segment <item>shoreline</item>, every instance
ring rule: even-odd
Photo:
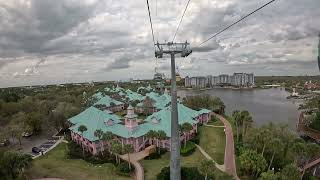
[[[253,87],[235,87],[227,86],[225,87],[218,87],[204,88],[200,88],[184,87],[178,87],[179,90],[198,90],[202,91],[206,90],[219,89],[225,89],[240,90],[248,90],[263,89],[269,89],[269,88]]]

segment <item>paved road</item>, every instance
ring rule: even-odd
[[[228,174],[232,175],[237,179],[239,179],[236,172],[235,156],[234,145],[233,133],[232,129],[231,124],[223,117],[222,116],[212,112],[211,115],[213,115],[219,118],[223,123],[225,127],[226,141],[225,154],[224,159],[224,163],[225,169]]]

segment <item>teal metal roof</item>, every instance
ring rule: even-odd
[[[104,105],[108,107],[112,106],[111,105],[111,103],[114,103],[116,105],[120,105],[125,104],[121,102],[111,98],[112,97],[106,96],[103,97],[98,101],[95,103],[93,104],[96,105]]]
[[[207,109],[200,109],[202,110],[198,111],[199,115],[204,114],[212,112],[211,111]]]
[[[89,108],[77,115],[67,120],[70,122],[74,125],[68,129],[80,134],[82,133],[78,131],[78,129],[80,125],[84,125],[87,127],[87,131],[83,132],[83,136],[89,140],[92,141],[99,140],[94,136],[94,132],[98,129],[102,129],[105,133],[108,127],[112,127],[112,125],[110,126],[106,124],[106,122],[111,121],[113,125],[121,122],[120,117],[114,114],[110,114],[106,112],[100,110],[94,107],[89,107]]]
[[[155,101],[154,106],[155,107],[158,109],[162,109],[166,107],[170,104],[171,100],[171,96],[167,94],[159,95],[160,94],[153,92],[149,92],[151,93],[147,93],[146,96],[147,96],[153,100]],[[142,106],[143,104],[144,103],[141,103],[137,104],[137,106]]]
[[[164,109],[149,116],[145,119],[146,123],[147,121],[149,125],[144,125],[147,127],[152,128],[148,130],[161,130],[165,131],[168,137],[171,137],[171,106],[169,106]],[[197,124],[197,121],[193,119],[198,116],[198,111],[193,110],[181,104],[178,104],[178,123],[181,125],[185,123],[196,124]],[[154,123],[157,122],[159,123]]]
[[[134,100],[142,101],[144,99],[144,95],[143,97],[142,95],[132,91],[129,89],[125,91],[126,93],[126,97],[130,98],[129,99],[129,101],[136,101]]]
[[[95,99],[99,100],[104,97],[102,93],[100,92],[96,92],[98,93],[96,93],[91,97],[97,98]]]
[[[106,111],[102,111],[94,107],[95,106],[90,107],[79,114],[69,119],[68,120],[74,125],[68,129],[80,134],[82,134],[78,131],[79,125],[84,125],[87,127],[87,131],[83,133],[83,136],[90,141],[95,141],[99,139],[94,136],[94,132],[98,129],[100,129],[104,132],[111,132],[116,135],[122,137],[126,138],[133,137],[139,137],[144,135],[151,130],[157,131],[162,130],[166,133],[168,137],[171,137],[171,108],[170,104],[171,100],[171,96],[167,94],[160,95],[154,92],[151,92],[146,95],[155,101],[155,107],[161,110],[149,116],[137,127],[133,129],[129,129],[125,127],[122,123],[119,116]],[[199,115],[210,112],[210,110],[202,109],[199,111],[194,110],[187,107],[182,104],[178,103],[178,119],[180,126],[184,123],[196,124],[198,122],[194,119]],[[108,96],[104,96],[99,92],[94,95],[100,100],[94,105],[103,104],[109,107],[111,102],[115,103],[117,105],[123,104],[122,102],[115,100]],[[130,100],[139,100],[139,99],[143,100],[145,97],[141,95],[130,90],[124,91],[118,91],[125,93]],[[108,122],[113,122],[110,124],[106,123]],[[143,103],[138,103],[141,105]]]

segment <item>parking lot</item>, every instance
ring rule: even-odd
[[[53,137],[46,140],[46,141],[39,146],[34,146],[40,149],[40,152],[38,153],[32,151],[32,148],[29,149],[28,154],[32,155],[34,157],[39,155],[43,153],[43,154],[47,152],[48,150],[49,149],[54,145],[62,138],[60,137]]]

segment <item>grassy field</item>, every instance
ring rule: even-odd
[[[169,166],[170,160],[170,153],[168,152],[164,154],[161,159],[153,160],[144,160],[140,161],[145,171],[145,179],[148,180],[154,180],[156,179],[156,175],[160,172],[163,167]],[[204,157],[197,149],[192,155],[185,157],[181,156],[182,160],[181,164],[182,166],[193,167],[198,167],[202,159],[203,161]]]
[[[112,164],[93,165],[82,160],[74,160],[66,159],[65,156],[66,144],[63,143],[59,145],[54,149],[44,156],[37,159],[32,162],[32,166],[27,173],[31,179],[34,178],[49,177],[62,178],[68,180],[96,180],[100,179],[107,180],[111,179],[128,180],[133,178],[119,176],[115,174],[115,166]]]
[[[210,127],[201,126],[200,128],[199,126],[200,134],[200,145],[215,161],[219,164],[224,164],[224,159],[225,143],[225,137],[224,128]]]
[[[209,120],[208,125],[220,126],[224,126],[224,124],[219,120],[218,120],[214,122],[210,121]]]

